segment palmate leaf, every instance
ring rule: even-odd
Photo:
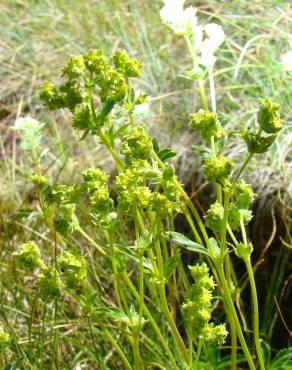
[[[129,327],[131,324],[130,320],[128,317],[124,312],[118,309],[111,307],[97,307],[94,312],[99,316],[105,317],[107,318],[111,318],[124,323],[128,325]]]
[[[204,254],[209,255],[209,253],[207,249],[203,246],[189,239],[185,236],[184,235],[177,232],[170,231],[166,231],[163,235],[165,239],[174,243],[190,251],[191,251]]]

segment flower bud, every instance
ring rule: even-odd
[[[260,110],[258,115],[258,119],[261,129],[270,134],[274,134],[281,130],[282,128],[282,124],[280,116],[280,108],[279,104],[275,103],[271,100],[271,99],[268,98],[264,99],[260,99]]]
[[[212,181],[217,182],[223,184],[225,184],[228,179],[232,173],[234,166],[234,162],[224,157],[218,157],[209,159],[204,163],[203,168],[203,172],[206,179],[211,182]]]

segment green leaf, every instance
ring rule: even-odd
[[[99,316],[105,317],[107,318],[111,318],[121,322],[123,322],[129,326],[130,326],[131,323],[130,320],[126,314],[122,311],[118,309],[110,307],[97,307],[94,312]]]
[[[261,352],[262,352],[264,360],[266,367],[269,367],[270,362],[271,358],[271,353],[269,344],[262,339],[260,339]]]
[[[102,125],[105,119],[109,114],[112,110],[115,104],[115,102],[110,100],[108,100],[103,106],[100,113],[98,117],[101,121],[101,123]]]
[[[226,356],[221,359],[220,360],[216,366],[216,370],[223,370],[229,368],[230,368],[232,361],[231,356]],[[241,354],[237,355],[236,363],[238,364],[243,363],[247,360],[246,359],[244,355],[239,355]]]
[[[177,251],[176,254],[171,257],[165,262],[163,270],[164,270],[164,277],[167,281],[169,279],[176,267],[180,259],[180,253],[181,252]]]
[[[136,262],[139,263],[139,258],[133,251],[133,250],[126,246],[115,244],[114,246],[122,253],[124,254]],[[150,260],[144,257],[143,258],[143,267],[148,270],[150,270],[152,269],[152,265]]]
[[[279,351],[278,352],[272,361],[270,366],[269,369],[269,370],[284,369],[290,359],[292,359],[292,348],[286,348]]]
[[[163,149],[158,152],[158,156],[162,162],[164,162],[176,156],[176,153],[170,148],[165,148]]]
[[[175,232],[171,231],[167,231],[163,235],[165,239],[174,243],[188,250],[199,253],[203,253],[204,254],[209,255],[209,253],[207,249],[203,246],[187,238],[187,237],[182,234]]]
[[[219,247],[217,242],[215,238],[209,238],[210,244],[209,249],[210,247],[210,255],[212,258],[214,260],[220,257],[220,247]]]

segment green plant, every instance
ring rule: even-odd
[[[250,205],[254,197],[252,189],[239,179],[253,155],[267,151],[274,141],[281,126],[278,106],[268,99],[261,100],[258,118],[260,128],[256,132],[245,130],[240,133],[247,144],[247,156],[233,177],[234,163],[222,154],[229,136],[223,129],[215,110],[216,104],[213,77],[214,53],[223,40],[222,30],[218,25],[198,26],[193,8],[185,12],[182,8],[174,9],[166,2],[163,14],[165,19],[171,14],[180,15],[181,24],[175,24],[175,31],[184,35],[194,63],[194,69],[185,77],[198,81],[204,109],[190,116],[190,126],[199,131],[212,150],[203,167],[204,176],[216,187],[217,201],[211,204],[204,221],[183,188],[170,162],[175,153],[169,148],[159,149],[157,142],[151,138],[143,124],[134,122],[133,111],[146,100],[145,94],[138,94],[131,85],[131,78],[141,76],[141,63],[120,51],[108,58],[99,50],[91,50],[84,55],[72,56],[63,69],[64,82],[58,87],[46,81],[40,91],[41,98],[49,109],[68,108],[72,115],[73,127],[80,131],[82,140],[90,134],[109,150],[118,172],[112,182],[100,168],[84,169],[82,182],[68,185],[50,183],[41,170],[40,131],[35,129],[30,135],[30,125],[20,125],[33,156],[36,172],[32,177],[45,224],[50,231],[53,244],[53,256],[49,264],[42,260],[38,247],[32,242],[22,244],[15,256],[20,266],[29,269],[41,268],[36,281],[36,295],[41,297],[45,311],[47,306],[54,305],[54,335],[51,366],[59,367],[58,340],[58,302],[61,297],[71,297],[82,310],[90,328],[93,324],[99,327],[102,335],[120,356],[120,368],[137,369],[148,367],[196,369],[211,368],[209,353],[214,347],[220,349],[227,336],[226,326],[211,316],[215,306],[215,282],[218,293],[223,302],[231,337],[231,368],[235,369],[242,358],[237,353],[237,338],[249,367],[255,369],[258,361],[262,370],[266,367],[261,349],[259,330],[257,295],[251,263],[252,246],[247,237],[245,227],[251,219]],[[253,301],[253,339],[256,349],[256,357],[252,356],[247,336],[243,332],[235,306],[236,273],[229,254],[233,252],[245,263],[250,282]],[[82,255],[72,240],[75,233],[81,234],[104,259],[110,267],[115,295],[112,306],[105,306],[103,296],[88,273],[86,257]],[[180,251],[176,246],[181,246],[197,254],[209,264],[213,277],[209,276],[209,269],[204,261],[190,266],[193,284],[182,267]],[[175,231],[174,220],[177,213],[183,213],[193,233],[194,241]],[[103,235],[102,246],[94,241],[94,236],[87,234],[78,216],[81,211],[86,212],[88,221]],[[204,85],[207,77],[211,84],[212,113],[209,110]],[[127,239],[120,235],[127,226],[134,228]],[[133,262],[138,272],[129,278],[128,271]],[[196,37],[204,32],[209,36],[205,43]],[[46,366],[43,356],[43,342],[40,366]],[[27,366],[35,366],[33,359],[28,358]],[[95,344],[95,333],[91,330],[93,348]],[[165,334],[170,331],[172,338],[166,341]],[[148,296],[156,308],[149,307]],[[144,332],[153,348],[149,349]],[[152,353],[146,359],[145,349]],[[96,350],[96,362],[101,363]],[[118,341],[116,333],[122,333]],[[214,30],[218,34],[212,39]],[[209,229],[214,233],[210,238]]]

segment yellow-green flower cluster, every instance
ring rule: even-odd
[[[121,149],[121,153],[124,154],[128,163],[134,160],[140,159],[145,160],[149,159],[152,148],[152,144],[151,139],[145,129],[144,125],[140,125],[134,128],[130,134],[125,135],[122,139]]]
[[[250,186],[243,181],[242,181],[236,185],[233,194],[233,198],[228,210],[228,223],[232,229],[236,230],[240,227],[240,223],[241,219],[245,225],[251,221],[252,217],[252,213],[249,208],[254,199],[255,194]]]
[[[212,136],[217,140],[224,136],[224,129],[222,128],[216,113],[201,109],[200,108],[199,112],[190,115],[190,127],[199,131],[203,139],[210,143]]]
[[[61,277],[67,289],[77,289],[81,287],[85,280],[87,276],[87,265],[85,260],[83,256],[79,254],[74,254],[68,251],[63,251],[58,257],[58,266],[61,271]]]
[[[56,211],[55,216],[55,227],[58,232],[62,234],[67,233],[67,232],[72,233],[78,228],[79,224],[78,220],[75,214],[75,208],[76,208],[75,204],[61,204]]]
[[[260,99],[260,107],[258,115],[258,121],[260,129],[257,133],[253,130],[243,130],[241,134],[243,138],[246,143],[249,153],[254,154],[267,152],[271,146],[274,142],[279,132],[282,128],[282,123],[280,115],[280,108],[278,104],[273,102],[270,98]],[[263,132],[265,133],[263,136]]]
[[[132,213],[136,208],[145,209],[149,208],[161,216],[171,215],[176,212],[181,212],[181,197],[176,190],[174,173],[167,168],[163,172],[154,165],[156,164],[151,164],[145,160],[132,161],[132,166],[126,169],[116,177],[115,184],[115,188],[118,198],[119,209],[123,212],[128,213],[126,212]]]
[[[87,192],[88,192],[91,206],[92,210],[96,217],[100,219],[105,217],[109,213],[113,206],[113,201],[110,197],[107,181],[108,177],[104,172],[99,169],[88,169],[83,172],[83,178]]]
[[[217,201],[213,204],[211,204],[210,208],[209,208],[205,217],[206,226],[213,230],[215,232],[217,232],[221,230],[222,226],[223,216],[224,210],[222,205]]]
[[[262,130],[269,134],[272,134],[276,133],[282,129],[282,124],[280,116],[280,108],[279,104],[273,102],[272,99],[266,98],[264,99],[260,99],[260,108],[258,116],[258,121]]]
[[[114,54],[113,58],[114,64],[117,71],[126,77],[138,77],[142,75],[142,65],[138,60],[130,58],[124,51],[118,51]]]
[[[40,98],[48,108],[52,110],[63,108],[67,108],[73,113],[73,126],[78,129],[98,133],[98,127],[104,124],[106,118],[110,113],[116,103],[124,104],[123,103],[130,90],[128,82],[129,77],[137,77],[141,75],[141,64],[138,60],[130,58],[125,52],[117,51],[112,58],[107,58],[101,50],[91,50],[83,55],[75,55],[70,57],[63,69],[63,78],[67,80],[58,87],[47,80],[40,89]],[[96,111],[95,102],[93,95],[96,91],[98,93],[100,105],[99,112]]]
[[[213,278],[209,274],[209,270],[206,264],[198,264],[189,267],[193,278],[195,282],[191,287],[188,293],[187,298],[182,307],[189,331],[191,335],[202,337],[205,341],[214,342],[219,344],[223,343],[227,333],[224,325],[215,326],[213,323],[209,323],[211,318],[212,308],[211,299],[212,301],[212,291],[215,286]]]
[[[55,269],[43,268],[41,273],[38,275],[37,282],[38,292],[43,301],[49,302],[52,301],[60,296],[63,285],[59,276],[58,275],[57,271]]]
[[[41,259],[41,255],[40,251],[38,247],[34,241],[28,241],[30,242],[23,243],[19,246],[18,250],[14,252],[12,254],[16,259],[20,267],[30,270],[34,270],[37,266],[38,267],[42,265]]]
[[[242,180],[241,182],[240,182],[235,186],[234,193],[235,202],[238,208],[243,209],[248,209],[251,204],[253,201],[256,195],[251,187]]]
[[[54,223],[56,230],[60,233],[73,233],[75,229],[79,226],[78,220],[75,214],[75,205],[79,199],[81,189],[78,184],[68,185],[60,184],[56,184],[52,186],[48,185],[44,187],[43,192],[46,201],[53,211],[54,219]]]
[[[117,176],[115,180],[115,190],[118,196],[118,207],[121,212],[126,213],[130,213],[137,208],[148,208],[150,203],[152,194],[150,189],[146,185],[146,180],[136,167],[126,169]]]
[[[234,162],[224,157],[215,157],[207,160],[205,162],[203,166],[203,172],[206,179],[211,182],[214,181],[224,185],[232,173],[234,166]]]

